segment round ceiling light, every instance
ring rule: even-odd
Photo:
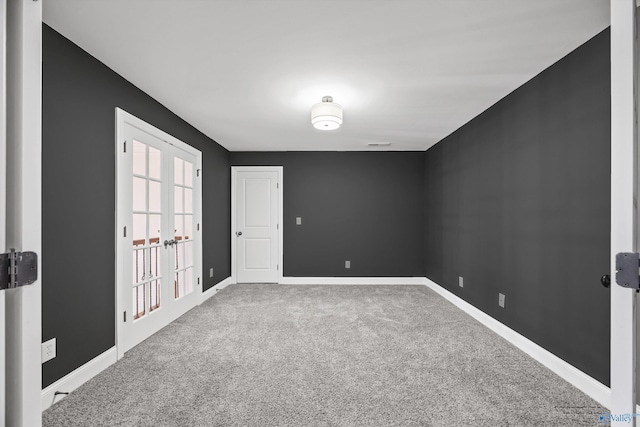
[[[333,130],[339,128],[343,121],[343,111],[342,106],[333,102],[333,98],[330,96],[326,96],[322,98],[322,102],[314,105],[311,110],[311,122],[316,129],[323,130]]]

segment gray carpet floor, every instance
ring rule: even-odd
[[[424,286],[345,286],[231,285],[127,353],[125,357],[43,413],[43,426],[443,426],[597,426],[603,407]]]

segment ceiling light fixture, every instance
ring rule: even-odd
[[[311,122],[316,129],[323,130],[333,130],[339,128],[343,121],[343,111],[342,106],[333,102],[333,98],[330,96],[326,96],[322,98],[322,102],[314,105],[311,110]]]

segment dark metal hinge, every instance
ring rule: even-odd
[[[202,170],[198,169],[197,170],[197,175],[199,178],[200,175],[200,171]]]
[[[640,290],[640,258],[638,253],[618,253],[616,256],[616,283],[623,287],[638,290]]]
[[[126,153],[126,141],[124,141],[124,153]]]
[[[38,277],[37,262],[37,254],[33,252],[17,252],[12,248],[9,253],[0,254],[0,290],[7,289],[11,289],[31,284],[36,281]]]

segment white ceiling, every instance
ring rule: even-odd
[[[430,147],[609,25],[609,0],[181,0],[45,0],[43,9],[45,22],[230,151],[331,150],[371,150],[367,143],[393,143],[383,150],[423,150]],[[344,107],[344,125],[336,131],[317,131],[310,125],[310,107],[327,94]]]

